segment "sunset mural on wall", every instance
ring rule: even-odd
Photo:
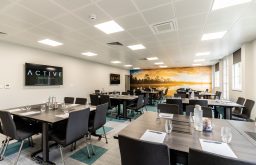
[[[211,91],[212,85],[212,70],[211,66],[207,66],[203,67],[188,67],[176,68],[156,69],[134,70],[130,70],[131,80],[131,89],[138,88],[155,88],[166,89],[168,86],[168,95],[171,96],[175,93],[178,88],[187,87],[187,88],[191,88],[195,90],[206,91],[204,90],[209,89],[209,91]]]

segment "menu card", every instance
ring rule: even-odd
[[[169,119],[173,119],[173,114],[167,113],[159,113],[159,117],[162,118]]]
[[[221,155],[234,158],[238,158],[237,157],[227,143],[226,143],[215,141],[203,139],[200,139],[200,143],[203,151],[205,151]]]
[[[163,142],[165,138],[166,134],[165,132],[156,131],[152,130],[146,130],[144,134],[141,136],[140,140],[148,141],[153,142],[159,143],[163,143]]]

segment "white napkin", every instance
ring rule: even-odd
[[[158,131],[150,130],[146,130],[144,134],[142,135],[140,139],[146,141],[154,142],[159,143],[163,143],[163,142],[165,138],[166,134],[167,133]]]

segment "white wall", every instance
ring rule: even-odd
[[[229,55],[226,57],[224,57],[228,59],[229,80],[229,96],[231,100],[236,101],[238,97],[244,97],[247,99],[251,99],[255,101],[256,101],[256,86],[255,88],[256,82],[256,39],[255,41],[243,44],[241,48],[241,58],[242,64],[241,62],[242,68],[242,90],[240,91],[236,91],[232,90],[232,73],[233,55]],[[250,118],[255,119],[256,115],[256,103],[255,105]],[[221,65],[220,69],[220,72],[223,73],[223,69],[222,67],[223,65],[221,60],[220,65]],[[214,90],[222,90],[222,85],[221,88],[214,88]],[[220,78],[221,84],[222,84],[223,77]]]
[[[11,89],[0,89],[0,109],[30,104],[45,102],[49,96],[56,96],[58,101],[63,101],[63,96],[84,97],[89,98],[89,94],[94,92],[95,88],[100,90],[103,88],[107,91],[111,91],[115,90],[120,91],[125,91],[125,75],[129,74],[128,70],[123,70],[118,68],[91,62],[80,59],[48,52],[37,49],[12,44],[3,42],[0,42],[0,86],[7,84],[11,85]],[[24,85],[24,65],[26,62],[31,63],[59,66],[63,67],[63,86],[28,87]],[[116,73],[121,75],[121,85],[110,85],[109,78],[110,73]]]

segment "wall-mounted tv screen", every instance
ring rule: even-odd
[[[110,74],[110,84],[120,84],[120,74]]]
[[[28,86],[44,86],[59,85],[63,85],[63,69],[64,68],[55,66],[43,65],[37,64],[25,63],[25,85]]]

